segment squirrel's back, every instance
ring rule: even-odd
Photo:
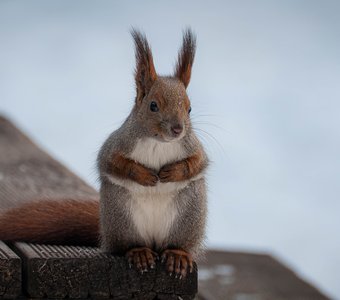
[[[66,199],[61,200],[41,200],[32,202],[10,209],[0,216],[0,240],[9,241],[18,241],[51,244],[74,245],[97,246],[99,238],[99,206],[98,201],[90,200],[86,201]]]

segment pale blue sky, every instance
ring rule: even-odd
[[[91,184],[96,186],[95,160],[97,151],[107,135],[121,124],[133,105],[134,95],[133,71],[134,67],[133,43],[128,32],[132,25],[146,32],[152,46],[156,68],[160,74],[171,74],[180,44],[182,30],[189,24],[198,35],[198,46],[192,81],[188,90],[192,103],[192,113],[196,127],[207,132],[199,132],[213,162],[209,172],[209,193],[210,207],[208,237],[208,246],[229,249],[270,252],[331,296],[340,299],[340,216],[340,101],[340,1],[208,1],[144,1],[31,1],[1,0],[0,8],[0,112],[9,116],[41,145]]]

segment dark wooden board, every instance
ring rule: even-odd
[[[21,291],[21,262],[19,257],[6,245],[0,240],[0,299],[16,299],[20,295]]]
[[[279,262],[270,255],[220,251],[208,251],[206,260],[199,264],[199,287],[200,299],[214,300],[217,299],[227,299],[280,300],[323,300],[328,298],[315,288],[300,278],[292,271]]]
[[[0,116],[0,211],[10,208],[29,201],[43,199],[62,199],[67,198],[89,200],[98,198],[98,193],[81,179],[58,162],[45,152],[38,147],[25,135],[6,119]]]
[[[103,254],[97,248],[81,247],[37,245],[22,243],[17,243],[13,246],[24,262],[23,266],[24,286],[25,294],[33,298],[71,298],[75,299],[98,298],[131,299],[135,297],[142,299],[177,299],[179,295],[183,299],[193,299],[197,291],[197,275],[196,270],[185,279],[175,278],[165,271],[165,266],[158,263],[156,268],[145,273],[141,274],[135,269],[129,267],[125,258]]]

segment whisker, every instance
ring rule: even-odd
[[[205,144],[209,145],[207,146],[211,145],[211,142],[210,144],[208,139],[207,141],[207,138],[210,139],[210,142],[212,141],[217,144],[220,151],[222,152],[223,156],[226,156],[226,154],[225,150],[220,142],[210,133],[200,128],[194,127],[193,125],[193,129],[198,136],[204,140],[208,142]]]
[[[225,133],[226,133],[230,134],[231,133],[224,128],[220,126],[213,123],[201,121],[196,121],[193,123],[200,125],[207,125],[213,127],[222,131]]]
[[[201,111],[193,110],[195,111],[191,112],[191,116],[197,117],[195,116],[204,117],[225,118],[225,115],[216,114],[210,113],[206,113],[206,111]]]

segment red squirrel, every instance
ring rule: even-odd
[[[173,76],[159,76],[156,72],[150,47],[145,35],[136,30],[131,30],[135,45],[136,67],[135,72],[136,94],[135,103],[131,112],[123,124],[107,138],[100,150],[97,161],[100,181],[100,202],[72,200],[31,202],[10,210],[0,217],[0,239],[7,241],[20,241],[59,244],[68,244],[100,246],[102,251],[126,256],[129,262],[142,272],[155,267],[156,258],[160,257],[166,264],[168,271],[182,277],[192,270],[193,262],[202,251],[205,231],[207,209],[205,171],[208,165],[208,158],[191,125],[190,117],[191,105],[186,90],[190,80],[196,47],[196,37],[189,28],[184,33],[182,45]]]

